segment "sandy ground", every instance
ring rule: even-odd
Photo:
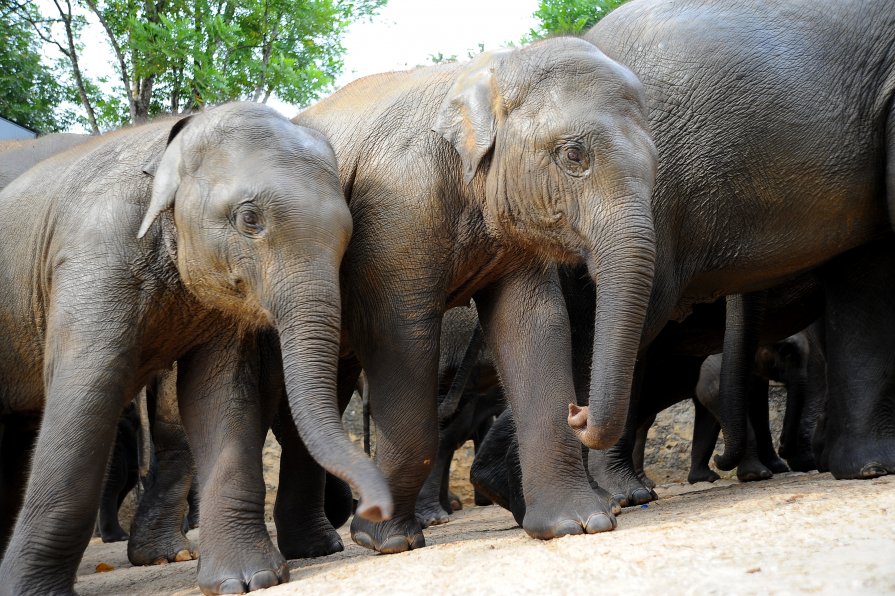
[[[455,594],[466,593],[647,593],[777,593],[872,594],[895,593],[895,476],[866,481],[834,481],[828,474],[782,474],[769,481],[744,485],[728,480],[693,486],[674,484],[659,487],[660,501],[624,512],[615,531],[601,535],[568,537],[548,542],[529,539],[507,512],[496,507],[469,507],[455,515],[451,523],[427,530],[427,548],[397,555],[380,556],[351,543],[346,527],[341,530],[347,550],[325,558],[290,562],[291,582],[258,594],[407,593]],[[76,589],[83,595],[118,594],[199,594],[195,584],[196,561],[135,569],[127,563],[124,543],[106,545],[94,540],[81,563]],[[114,567],[113,572],[95,573],[100,562]]]

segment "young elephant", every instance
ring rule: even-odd
[[[644,311],[652,274],[652,227],[650,199],[655,163],[652,142],[645,123],[640,83],[633,74],[581,39],[555,38],[510,51],[484,53],[469,64],[452,64],[368,77],[352,83],[294,119],[329,136],[338,156],[340,179],[354,217],[354,233],[343,264],[345,326],[348,340],[340,370],[340,397],[347,402],[361,364],[369,379],[372,410],[377,428],[377,461],[388,479],[397,507],[392,521],[377,524],[355,517],[351,535],[358,544],[383,552],[398,552],[425,545],[422,529],[414,513],[417,496],[435,460],[438,434],[436,404],[440,322],[445,310],[476,300],[486,343],[491,347],[507,398],[516,413],[527,511],[522,526],[532,536],[540,538],[612,530],[616,519],[586,481],[580,447],[565,420],[566,405],[574,399],[567,314],[562,303],[555,261],[586,262],[593,277],[599,275],[598,350],[630,352],[639,341],[642,319],[627,314]]]
[[[0,219],[10,232],[0,237],[0,275],[3,281],[0,358],[4,513],[21,488],[22,471],[5,469],[28,446],[22,421],[42,417],[23,503],[0,567],[0,593],[71,593],[78,563],[92,532],[104,473],[120,412],[155,372],[177,361],[179,406],[200,475],[204,535],[198,583],[205,593],[244,591],[287,581],[289,569],[264,528],[260,451],[273,409],[263,379],[284,380],[294,418],[311,451],[326,468],[355,484],[361,492],[360,513],[378,520],[389,515],[392,501],[377,469],[347,440],[334,403],[340,320],[338,268],[351,232],[351,219],[337,180],[333,152],[319,134],[297,127],[268,108],[252,104],[231,104],[193,117],[119,131],[38,164],[0,192]]]

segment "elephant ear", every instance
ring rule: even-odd
[[[443,101],[432,130],[440,135],[452,145],[460,156],[463,168],[464,179],[467,184],[471,181],[483,157],[493,148],[497,130],[497,121],[501,100],[494,74],[494,62],[495,52],[489,52],[481,55],[459,74]]]
[[[180,184],[180,167],[182,159],[182,143],[179,134],[194,116],[190,116],[177,121],[170,131],[165,150],[157,164],[144,166],[143,171],[148,174],[154,176],[154,180],[152,194],[148,208],[140,227],[137,237],[142,238],[160,213],[173,206],[176,192]]]

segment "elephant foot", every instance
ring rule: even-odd
[[[592,486],[598,486],[608,491],[621,507],[638,506],[658,499],[657,494],[643,483],[634,468],[633,463],[621,454],[608,451],[601,451],[589,450],[588,455],[588,471]]]
[[[418,499],[416,507],[416,516],[423,528],[435,525],[447,524],[450,520],[450,515],[438,501],[429,499],[424,501]]]
[[[705,468],[691,468],[691,469],[688,475],[688,483],[695,484],[699,482],[706,482],[713,483],[721,478],[717,473],[706,466]]]
[[[393,554],[424,547],[425,543],[421,524],[415,515],[401,516],[396,516],[390,520],[383,522],[373,522],[357,517],[353,518],[351,526],[351,535],[354,542],[363,547],[385,554]]]
[[[125,541],[129,539],[129,535],[121,526],[116,524],[115,526],[111,527],[100,526],[100,536],[103,543],[109,543]]]
[[[199,557],[198,551],[192,547],[189,540],[179,531],[168,533],[162,536],[156,536],[140,531],[139,525],[132,530],[132,534],[128,541],[127,552],[128,559],[134,566],[156,565],[193,560]]]
[[[344,546],[338,533],[325,518],[314,524],[298,524],[290,523],[303,517],[290,517],[287,523],[282,522],[280,516],[276,520],[277,534],[277,546],[284,557],[289,560],[298,559],[306,559],[327,556],[344,550]]]
[[[740,482],[751,482],[765,480],[772,478],[774,473],[757,459],[744,458],[737,467],[737,477]]]
[[[614,515],[620,515],[623,511],[623,509],[619,502],[613,497],[613,495],[601,487],[597,486],[593,487],[594,491],[606,509],[607,509]]]
[[[651,490],[656,487],[656,483],[642,471],[639,471],[637,474],[640,481],[645,487]]]
[[[266,531],[254,538],[240,536],[239,544],[224,544],[216,545],[215,552],[209,553],[210,547],[205,545],[198,566],[198,583],[203,594],[241,594],[250,591],[272,587],[289,581],[289,569],[285,559],[273,545]]]
[[[814,458],[812,454],[800,454],[785,460],[790,470],[797,472],[807,472],[818,468]]]
[[[774,456],[775,457],[761,458],[761,462],[774,474],[790,472],[790,469],[786,463],[780,457]]]
[[[825,454],[829,470],[836,479],[869,479],[895,473],[895,439],[865,439],[850,437],[844,437],[835,441]]]
[[[463,505],[462,501],[459,496],[454,493],[449,491],[448,495],[448,499],[450,507],[450,512],[454,512],[459,511],[463,509]]]
[[[531,537],[543,540],[547,540],[567,535],[592,534],[613,530],[618,524],[609,507],[592,491],[586,491],[579,494],[567,496],[563,499],[537,500],[532,499],[533,503],[527,502],[522,527]]]
[[[493,501],[477,489],[474,489],[474,504],[477,506],[489,506],[493,504]]]

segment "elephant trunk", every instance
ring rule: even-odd
[[[750,387],[766,304],[766,291],[747,294],[731,295],[727,297],[724,345],[724,354],[722,360],[719,408],[721,426],[724,442],[724,453],[717,455],[714,460],[719,469],[729,471],[737,466],[746,450],[748,427],[748,412]]]
[[[391,493],[383,477],[372,461],[351,442],[343,428],[337,402],[337,375],[341,328],[341,312],[337,258],[308,265],[314,276],[304,275],[304,280],[276,293],[281,297],[271,309],[279,333],[283,362],[285,383],[290,409],[298,431],[312,457],[331,474],[351,484],[360,496],[356,514],[373,521],[390,519],[393,509]]]
[[[587,267],[596,287],[596,301],[589,406],[584,408],[570,403],[568,422],[583,444],[592,449],[607,449],[615,444],[623,432],[628,412],[633,374],[652,288],[655,263],[655,236],[651,214],[646,208],[614,221],[614,230],[604,231],[590,252]],[[635,198],[636,204],[648,206],[649,191],[645,190]]]

